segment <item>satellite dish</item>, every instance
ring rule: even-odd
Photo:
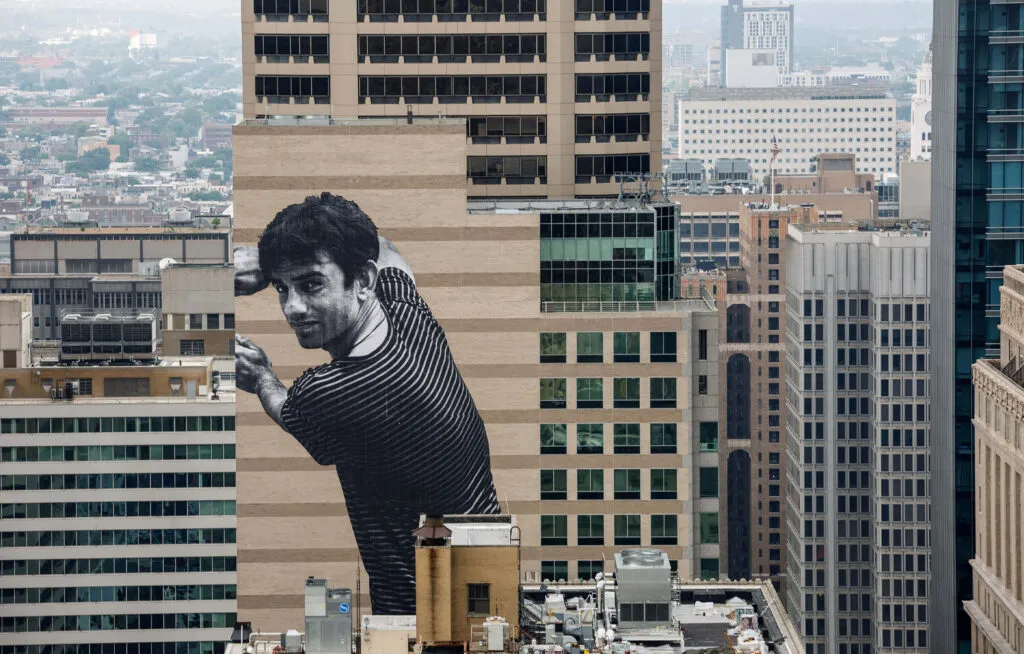
[[[164,258],[159,262],[158,266],[161,271],[166,269],[178,263],[175,259],[171,258]]]

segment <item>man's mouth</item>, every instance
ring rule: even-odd
[[[297,322],[295,323],[290,323],[294,331],[300,332],[304,332],[309,331],[314,328],[319,324],[315,322]]]

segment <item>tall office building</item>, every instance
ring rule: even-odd
[[[933,49],[932,146],[933,302],[949,309],[933,314],[933,455],[935,484],[933,498],[933,569],[944,572],[934,578],[932,649],[940,654],[970,651],[971,622],[961,606],[973,597],[970,561],[975,555],[974,448],[971,367],[975,360],[999,356],[999,291],[1005,266],[1024,262],[1024,202],[1021,198],[1020,159],[1024,152],[1020,144],[1016,120],[1024,110],[1024,97],[1012,83],[1024,74],[1024,63],[1011,56],[1024,14],[1021,2],[973,2],[965,0],[939,0],[935,3]]]
[[[1024,449],[1021,442],[1024,437],[1024,369],[1021,364],[1024,353],[1024,268],[1015,265],[1004,270],[1004,283],[1001,289],[1001,345],[999,358],[980,360],[974,364],[975,405],[976,500],[978,508],[976,535],[977,554],[971,562],[974,578],[974,598],[964,605],[972,623],[972,653],[999,652],[1019,652],[1024,650],[1024,565],[1021,544],[1024,537]]]
[[[295,129],[270,125],[237,126],[234,133],[238,243],[253,244],[276,211],[315,192],[330,190],[356,201],[407,259],[416,276],[416,286],[440,324],[489,436],[491,466],[502,510],[517,515],[521,536],[524,580],[591,578],[623,546],[664,548],[681,578],[720,576],[720,495],[725,487],[719,471],[718,318],[712,301],[702,295],[672,301],[678,252],[678,209],[665,203],[588,201],[469,202],[461,175],[466,149],[463,120],[398,120]],[[303,578],[313,573],[356,588],[360,556],[335,468],[318,466],[294,439],[272,422],[253,395],[239,397],[239,422],[250,435],[239,449],[240,521],[239,612],[266,628],[283,628],[301,619]],[[280,313],[277,296],[271,291],[238,300],[238,331],[267,349],[285,385],[326,359],[325,352],[300,349]],[[273,152],[304,151],[305,155],[282,167]],[[363,574],[362,612],[369,607]]]
[[[4,393],[0,403],[0,602],[5,607],[0,622],[0,651],[4,654],[82,654],[100,651],[115,654],[211,654],[221,651],[236,619],[235,530],[235,442],[234,391],[215,382],[216,363],[210,358],[172,358],[148,365],[28,365],[0,368]],[[0,297],[0,347],[28,355],[27,342],[17,343],[13,317],[25,326],[31,317],[28,295]]]
[[[619,189],[615,174],[661,172],[661,0],[427,0],[416,2],[393,0],[361,0],[354,2],[255,0],[242,4],[244,117],[250,119],[306,118],[299,125],[334,119],[422,116],[467,117],[466,185],[468,197],[568,198],[617,196]]]
[[[930,651],[928,602],[931,579],[929,535],[930,484],[928,394],[929,234],[851,230],[847,225],[790,226],[787,244],[787,294],[791,301],[786,333],[787,420],[785,459],[788,511],[786,597],[789,608],[803,633],[807,654]]]
[[[774,63],[780,76],[792,72],[793,63],[794,8],[791,3],[771,0],[728,0],[728,4],[721,8],[721,83],[724,87],[728,72],[727,63],[729,50],[774,50]]]

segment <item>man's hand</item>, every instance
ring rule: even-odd
[[[236,379],[236,388],[257,395],[267,414],[283,429],[288,430],[282,418],[282,409],[289,394],[272,369],[272,364],[264,351],[249,339],[236,334],[235,339]]]
[[[236,387],[248,393],[258,394],[260,386],[272,378],[276,381],[276,376],[272,369],[272,364],[265,352],[248,338],[236,334],[235,343]]]
[[[235,246],[234,251],[234,278],[235,296],[248,296],[263,290],[269,285],[269,281],[264,276],[259,266],[258,248],[251,246]]]

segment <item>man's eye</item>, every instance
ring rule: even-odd
[[[318,292],[322,287],[322,283],[314,281],[310,281],[303,284],[303,291],[308,293],[313,292]]]
[[[274,287],[278,294],[285,294],[287,291],[287,287],[283,285],[275,285]]]

